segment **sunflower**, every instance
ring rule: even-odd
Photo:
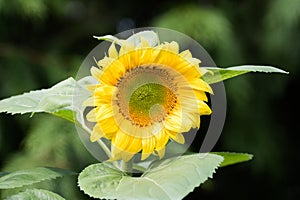
[[[86,116],[88,121],[95,122],[90,139],[93,143],[101,138],[105,138],[111,141],[111,156],[110,160],[122,160],[126,162],[130,160],[136,153],[142,152],[141,160],[144,160],[152,154],[156,155],[162,158],[165,153],[165,147],[170,139],[182,144],[186,141],[182,133],[188,132],[193,128],[200,128],[200,115],[211,115],[211,110],[205,102],[207,102],[206,92],[212,93],[211,87],[204,81],[201,78],[206,71],[199,67],[200,60],[193,58],[191,52],[187,50],[180,52],[178,43],[174,41],[161,43],[154,45],[150,45],[147,39],[140,37],[138,45],[125,40],[120,40],[121,45],[116,47],[114,41],[108,49],[108,54],[102,59],[97,62],[98,67],[91,67],[91,74],[98,83],[87,86],[91,93],[91,97],[85,101],[85,106],[92,106],[93,108]]]

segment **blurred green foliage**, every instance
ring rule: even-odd
[[[198,6],[194,4],[190,4],[173,8],[161,16],[158,16],[154,21],[154,26],[170,28],[184,33],[188,35],[200,43],[208,52],[213,53],[217,57],[219,62],[224,66],[233,65],[240,62],[242,57],[240,49],[239,44],[234,35],[231,22],[226,18],[225,14],[221,12],[218,8],[210,8]],[[236,55],[233,58],[232,55]]]
[[[92,35],[113,34],[126,29],[145,26],[157,26],[175,29],[192,37],[205,47],[219,67],[243,64],[264,64],[278,66],[290,72],[290,76],[280,75],[250,74],[225,82],[228,104],[227,117],[224,130],[218,143],[214,150],[219,151],[225,150],[229,151],[248,152],[255,155],[253,161],[235,167],[222,169],[215,175],[215,179],[189,195],[186,199],[215,198],[232,198],[231,188],[235,188],[235,195],[244,199],[262,198],[281,199],[298,199],[300,195],[300,188],[297,174],[300,162],[299,156],[293,153],[299,151],[298,118],[292,118],[291,111],[297,114],[299,98],[293,95],[298,91],[299,80],[300,24],[300,0],[236,1],[217,0],[205,1],[162,1],[157,0],[146,2],[147,6],[141,6],[141,1],[131,0],[126,3],[120,0],[103,0],[99,1],[85,0],[0,0],[0,99],[34,89],[46,88],[70,76],[75,77],[81,63],[90,50],[97,45],[98,41],[92,39]],[[36,166],[54,166],[79,171],[89,164],[96,162],[81,143],[73,125],[63,120],[41,114],[34,115],[31,119],[28,115],[22,116],[9,116],[1,114],[0,119],[0,163],[1,171],[9,171]],[[75,177],[58,180],[51,184],[47,182],[40,186],[57,192],[68,199],[83,199],[83,196],[76,187]],[[16,191],[6,191],[1,197]]]

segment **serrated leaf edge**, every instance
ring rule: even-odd
[[[120,180],[117,187],[115,188],[118,188],[120,184],[120,183],[124,176],[127,176],[120,170],[119,170],[113,166],[105,162],[101,163],[96,163],[88,166],[82,170],[79,174],[77,178],[77,186],[79,187],[80,191],[83,191],[83,193],[93,198],[99,199],[99,198],[91,194],[88,194],[84,189],[80,183],[79,178],[80,180],[81,175],[90,167],[100,164],[103,164],[109,167],[109,168],[114,170],[120,172],[121,179]],[[112,199],[112,200],[117,198],[109,198]]]
[[[128,177],[136,179],[141,179],[139,180],[145,179],[153,183],[158,186],[159,189],[164,192],[169,199],[169,200],[173,200],[172,199],[169,193],[164,190],[164,188],[162,188],[160,184],[158,184],[155,180],[150,178],[146,176],[148,170],[140,177],[131,177],[124,174],[116,168],[110,165],[107,164],[105,165],[114,170],[116,170],[120,172],[121,179],[120,177],[120,179],[117,186],[115,187],[115,191],[118,191],[118,187],[119,188],[122,181],[125,177]],[[197,185],[190,189],[192,190],[187,190],[187,194],[194,191],[194,190],[210,178],[213,178],[213,175],[220,166],[223,161],[224,161],[224,157],[220,155],[214,154],[213,155],[221,158],[220,162],[219,160],[217,164],[217,165],[213,170],[213,171],[208,173],[208,176],[204,179]],[[87,195],[94,198],[100,198],[92,194],[88,194],[81,186],[79,179],[80,179],[80,176],[88,167],[99,164],[98,162],[97,164],[93,164],[85,168],[79,175],[77,184],[81,191],[82,191]],[[172,162],[180,158],[178,157],[171,161]],[[197,169],[197,173],[199,174],[200,173]],[[163,168],[167,167],[168,166],[164,166]],[[115,198],[109,198],[112,199],[117,199]],[[105,164],[104,162],[103,164]]]
[[[224,157],[220,155],[216,155],[218,156],[222,158],[222,159],[210,174],[209,176],[205,176],[207,177],[203,180],[205,181],[203,181],[197,185],[188,192],[188,194],[192,192],[198,187],[202,184],[204,183],[210,178],[212,179],[213,178],[213,174],[215,174],[217,169],[219,168],[224,160]],[[198,171],[197,173],[199,173]]]

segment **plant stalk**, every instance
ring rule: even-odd
[[[122,159],[121,164],[122,171],[126,173],[128,175],[132,175],[133,165],[133,159],[131,159],[127,162],[123,161]]]

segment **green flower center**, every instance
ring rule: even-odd
[[[117,104],[119,108],[119,112],[126,118],[124,119],[130,120],[132,124],[142,127],[148,126],[155,122],[160,122],[165,119],[166,115],[170,114],[173,109],[176,105],[177,101],[177,97],[174,93],[175,87],[167,72],[156,67],[139,67],[127,72],[120,80],[117,85],[119,91],[116,96],[118,100],[117,99]]]
[[[132,94],[129,103],[129,111],[131,119],[138,125],[142,126],[150,124],[152,122],[159,122],[163,120],[166,114],[170,112],[174,107],[175,102],[174,101],[176,98],[172,91],[166,87],[162,85],[154,83],[149,83],[144,85],[143,85],[136,89]],[[167,101],[171,99],[175,99],[172,101]]]

